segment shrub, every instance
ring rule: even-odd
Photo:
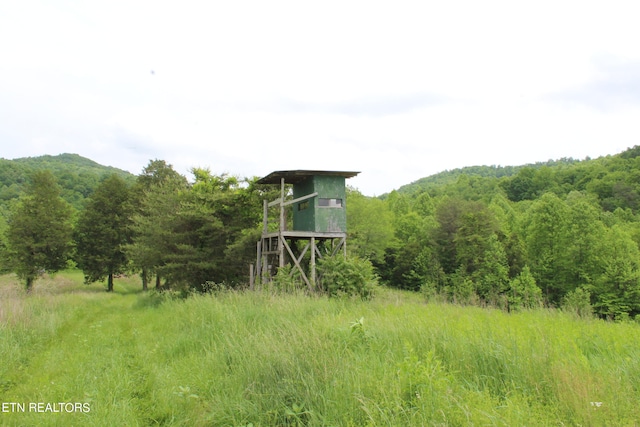
[[[421,285],[420,290],[421,294],[424,296],[427,301],[430,301],[434,300],[437,294],[437,284],[432,281],[426,281]]]
[[[286,265],[278,268],[276,274],[272,279],[270,283],[272,290],[283,293],[294,293],[303,289],[304,287],[304,283],[296,266],[290,265]]]
[[[579,287],[567,293],[563,299],[562,304],[562,309],[575,314],[580,317],[591,317],[593,314],[593,309],[591,305],[591,295],[589,291],[581,287]]]
[[[452,279],[452,284],[451,289],[453,302],[458,304],[467,305],[472,305],[477,302],[477,296],[474,283],[471,278],[463,274],[456,272]]]
[[[535,279],[531,273],[529,267],[525,266],[520,274],[511,280],[508,298],[509,304],[509,309],[512,310],[540,308],[542,305],[542,291],[537,285]]]
[[[343,295],[356,296],[366,299],[373,297],[373,290],[378,282],[372,266],[369,260],[356,257],[345,258],[339,255],[332,257],[326,256],[319,261],[317,268],[320,287],[331,296],[339,296]]]

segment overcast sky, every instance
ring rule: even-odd
[[[263,176],[275,170],[310,169],[361,171],[349,183],[367,195],[378,195],[443,170],[476,165],[516,165],[566,157],[581,158],[613,154],[640,143],[640,4],[632,1],[453,1],[389,2],[223,1],[61,1],[0,0],[0,157],[8,159],[48,154],[73,153],[139,174],[151,159],[163,159],[187,177],[192,166],[243,176]]]

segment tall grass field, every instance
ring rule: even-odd
[[[375,299],[368,301],[266,292],[223,292],[180,299],[152,292],[140,293],[140,282],[133,278],[116,280],[115,293],[104,293],[104,285],[83,286],[80,272],[70,271],[36,281],[32,294],[24,294],[14,275],[0,276],[0,426],[32,426],[432,426],[634,426],[640,424],[640,326],[635,323],[613,323],[547,310],[507,313],[497,310],[428,303],[420,295],[378,288]]]

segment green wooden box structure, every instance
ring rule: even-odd
[[[316,257],[323,257],[318,246],[322,246],[333,256],[342,249],[346,256],[347,223],[346,218],[346,195],[345,180],[355,176],[360,172],[304,170],[274,171],[256,182],[260,184],[280,184],[280,197],[272,202],[264,201],[263,230],[261,240],[257,245],[256,270],[252,269],[251,285],[254,285],[254,274],[260,282],[269,281],[275,266],[281,267],[292,261],[310,290],[315,290],[315,265]],[[277,229],[270,228],[269,209],[278,206]],[[293,230],[286,230],[287,209],[291,208]],[[287,184],[293,185],[293,193],[288,200],[285,190]],[[306,252],[310,251],[308,266],[303,266]],[[300,245],[293,245],[297,241],[303,241],[304,245],[301,250],[295,251]]]

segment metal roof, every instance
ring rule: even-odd
[[[330,171],[308,170],[291,170],[287,171],[275,171],[257,181],[260,184],[280,184],[281,178],[285,178],[285,183],[296,184],[311,176],[341,176],[347,178],[353,177],[359,174],[361,172],[345,171]]]

